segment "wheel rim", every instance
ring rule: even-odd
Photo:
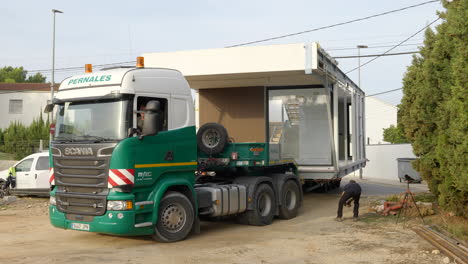
[[[209,129],[203,133],[202,140],[203,144],[208,147],[210,148],[214,148],[215,147],[219,144],[220,140],[220,136],[221,137],[218,131],[214,129]]]
[[[287,189],[286,191],[285,198],[286,208],[289,210],[293,210],[296,206],[297,200],[297,196],[295,191],[291,189]]]
[[[184,226],[186,222],[187,217],[185,209],[179,204],[169,204],[162,212],[161,218],[162,224],[168,232],[175,233],[181,230]]]
[[[260,215],[264,217],[269,215],[271,210],[272,204],[272,200],[270,196],[264,193],[262,193],[259,198],[257,203],[257,207],[259,211]]]

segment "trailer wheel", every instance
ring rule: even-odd
[[[324,182],[326,183],[322,183],[320,187],[318,188],[318,192],[321,193],[327,193],[329,190],[330,183],[328,182]]]
[[[221,124],[215,123],[207,123],[202,126],[198,131],[197,136],[197,144],[199,149],[203,152],[207,154],[216,154],[221,153],[224,149],[228,141],[228,134],[226,129]]]
[[[292,180],[288,180],[283,186],[281,192],[281,205],[279,208],[279,218],[284,219],[291,219],[297,216],[298,210],[299,209],[301,196],[299,186]]]
[[[341,179],[334,179],[331,183],[331,189],[335,189],[340,187],[340,185]]]
[[[242,214],[238,217],[238,221],[241,223],[258,226],[263,226],[271,224],[273,220],[275,212],[276,204],[275,195],[273,190],[271,186],[267,184],[259,184],[256,189],[254,195],[252,202],[255,204],[253,210],[249,210]]]
[[[160,203],[157,223],[155,227],[155,234],[153,235],[153,239],[160,242],[176,242],[185,239],[191,231],[194,221],[194,209],[192,204],[186,196],[178,192],[169,191],[163,198]]]

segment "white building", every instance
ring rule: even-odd
[[[366,110],[365,114],[366,118],[365,125],[366,123],[366,145],[379,144],[388,144],[390,143],[383,140],[383,129],[391,126],[389,125],[397,125],[397,112],[398,110],[396,106],[392,105],[373,97],[365,97],[365,104]]]
[[[23,123],[24,125],[28,125],[32,122],[34,118],[38,118],[40,114],[50,99],[50,84],[46,83],[0,83],[0,129],[4,129],[8,127],[12,121],[17,121]],[[56,84],[56,89],[59,87]]]

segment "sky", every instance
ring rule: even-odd
[[[65,13],[56,15],[56,68],[55,81],[59,82],[69,76],[84,72],[84,64],[89,63],[94,65],[132,61],[142,53],[218,48],[316,28],[372,15],[424,2],[428,0],[365,0],[343,1],[334,0],[322,1],[310,0],[306,1],[294,0],[283,1],[245,0],[228,1],[216,0],[182,1],[139,0],[129,1],[87,1],[17,0],[13,1],[1,0],[0,11],[0,23],[2,27],[0,46],[0,67],[9,66],[22,67],[34,74],[37,69],[51,81],[50,71],[52,63],[52,39],[53,17],[51,9],[59,9]],[[436,2],[396,13],[319,31],[262,43],[255,45],[267,45],[318,41],[331,56],[357,56],[356,45],[368,45],[368,49],[361,49],[361,55],[382,53],[421,29],[437,18],[437,11],[443,11],[441,4]],[[411,61],[412,55],[381,57],[361,68],[361,88],[369,95],[402,87],[402,78]],[[422,43],[424,35],[420,33],[392,52],[416,51]],[[396,105],[400,103],[402,91],[376,96],[381,100]],[[358,66],[358,59],[337,59],[340,68],[345,72]],[[358,70],[348,74],[358,84]],[[78,70],[59,70],[66,67],[82,67]],[[371,58],[362,58],[360,63],[364,63]]]

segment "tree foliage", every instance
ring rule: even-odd
[[[46,77],[39,73],[34,74],[36,75],[27,76],[28,72],[21,67],[14,68],[10,66],[8,66],[0,69],[0,84],[1,82],[10,83],[43,83],[46,81]]]
[[[383,129],[383,140],[390,143],[395,144],[409,143],[404,134],[404,132],[401,126],[398,126],[390,125],[390,127]]]
[[[42,112],[38,118],[33,120],[33,121],[28,127],[19,122],[12,122],[9,127],[4,130],[0,130],[0,151],[9,153],[13,154],[15,159],[21,159],[28,155],[33,153],[38,150],[39,146],[39,141],[42,139],[47,145],[49,137],[49,119],[45,120],[43,119]]]
[[[460,215],[467,215],[468,195],[468,107],[466,100],[468,96],[468,69],[467,65],[468,51],[468,0],[456,0],[449,2],[443,1],[443,5],[447,10],[439,15],[444,21],[437,26],[435,32],[430,29],[426,30],[424,45],[421,49],[420,56],[414,56],[412,63],[408,68],[403,80],[403,98],[399,108],[399,124],[412,145],[415,153],[419,158],[414,165],[421,175],[427,181],[432,192],[437,195],[440,205]]]

